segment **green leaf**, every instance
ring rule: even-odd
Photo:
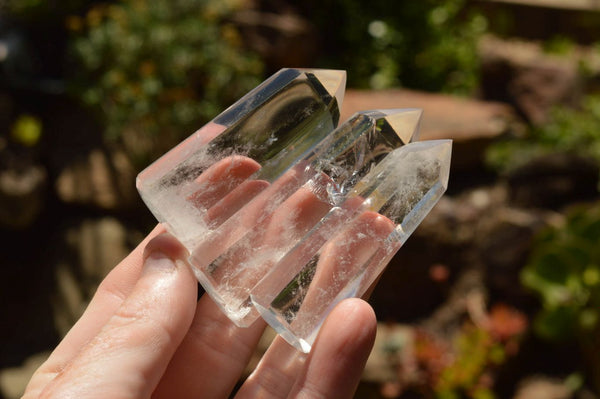
[[[534,321],[534,329],[538,335],[546,339],[555,341],[568,339],[575,337],[575,327],[577,324],[578,318],[578,314],[575,309],[567,307],[557,307],[559,308],[547,309],[542,310],[537,316]]]

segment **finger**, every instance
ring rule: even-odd
[[[241,190],[232,192],[236,197],[240,195],[244,201],[248,201],[235,215],[227,215],[228,211],[219,203],[215,204],[215,209],[209,211],[209,222],[213,225],[224,223],[215,230],[197,245],[192,253],[192,264],[206,266],[245,235],[249,230],[253,229],[272,213],[275,206],[279,205],[283,199],[291,195],[298,187],[302,172],[296,169],[292,169],[283,174],[272,185],[261,187],[262,183],[258,183],[259,192],[256,197],[248,198],[247,194],[253,194],[254,187],[244,185],[238,186]],[[229,218],[221,217],[220,211],[225,211],[223,215]]]
[[[32,397],[37,397],[37,393],[62,370],[82,348],[86,344],[99,333],[101,329],[131,291],[139,278],[143,262],[143,253],[146,246],[153,238],[164,232],[164,228],[158,225],[121,263],[114,268],[102,282],[83,315],[71,329],[44,364],[37,370],[28,384],[27,391],[32,393]]]
[[[343,230],[325,245],[314,277],[311,283],[311,290],[316,291],[347,284],[348,280],[359,274],[364,266],[381,245],[384,240],[393,230],[395,226],[391,220],[375,212],[367,211],[352,221],[350,225]],[[308,298],[303,301],[303,306],[308,306]],[[346,278],[340,278],[340,274]],[[343,287],[335,287],[340,289]]]
[[[204,295],[199,301],[192,325],[171,361],[168,368],[154,394],[153,398],[227,398],[242,374],[252,355],[265,328],[265,323],[261,319],[248,328],[241,328],[234,325],[208,295]]]
[[[232,246],[219,260],[216,269],[211,271],[211,279],[227,286],[227,291],[231,291],[231,286],[240,287],[253,287],[272,267],[279,257],[293,246],[330,208],[329,204],[323,202],[312,192],[306,188],[302,187],[285,200],[276,210]],[[248,273],[248,269],[252,269],[252,273]],[[243,295],[248,296],[245,289]]]
[[[101,284],[85,312],[48,359],[35,374],[29,384],[31,388],[43,386],[55,376],[91,338],[95,337],[117,308],[129,294],[138,279],[143,262],[142,255],[146,244],[154,237],[164,232],[164,227],[158,225],[129,256],[113,269]],[[174,162],[172,158],[179,156],[176,151],[165,155],[159,162]],[[211,132],[216,133],[220,132],[219,128],[215,129],[210,128],[204,136],[209,137]],[[236,164],[241,169],[253,167],[240,161],[240,165]],[[226,172],[228,168],[220,168]]]
[[[367,303],[360,299],[353,298],[343,301],[336,306],[325,322],[312,348],[302,373],[299,377],[289,396],[296,398],[352,398],[373,345],[376,333],[376,320],[373,310]]]
[[[384,240],[393,230],[394,226],[393,222],[387,218],[374,212],[368,211],[363,213],[348,226],[343,229],[330,241],[323,248],[314,274],[296,317],[291,324],[292,328],[302,331],[308,331],[312,329],[305,327],[313,325],[319,318],[314,316],[325,313],[330,305],[324,298],[335,298],[358,276],[362,278],[362,274],[371,257],[376,253]]]
[[[146,246],[144,266],[140,277],[133,290],[94,339],[82,349],[60,374],[42,391],[42,396],[55,397],[113,397],[148,398],[164,372],[172,356],[191,324],[196,304],[197,283],[187,264],[182,260],[185,256],[185,251],[173,237],[161,234]]]
[[[287,398],[305,362],[306,355],[287,343],[281,336],[277,336],[253,372],[247,379],[242,386],[235,397],[237,399],[255,398],[268,399]]]
[[[206,219],[207,223],[212,226],[219,226],[238,211],[261,192],[267,188],[269,184],[268,182],[261,180],[246,180],[226,195],[210,208],[207,210]]]
[[[275,211],[265,230],[265,244],[271,247],[280,247],[288,243],[297,241],[313,227],[333,206],[326,199],[320,198],[318,194],[314,189],[304,186],[300,188],[278,207]]]
[[[207,209],[211,207],[237,187],[245,180],[255,172],[260,169],[260,164],[249,158],[241,156],[231,156],[217,162],[206,170],[195,180],[196,192],[189,197],[188,201],[192,202],[196,207]]]

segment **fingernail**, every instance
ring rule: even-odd
[[[158,251],[153,251],[147,256],[145,260],[143,269],[144,273],[146,272],[161,271],[174,271],[177,269],[177,265],[178,261],[175,261],[169,257],[165,253]]]

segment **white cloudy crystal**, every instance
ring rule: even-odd
[[[146,204],[159,221],[180,241],[190,250],[211,231],[298,161],[337,126],[346,80],[346,71],[282,69],[264,82],[139,174],[137,180],[137,188]],[[271,166],[265,170],[267,162]]]

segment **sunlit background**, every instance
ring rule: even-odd
[[[377,341],[357,394],[357,398],[583,398],[598,398],[600,391],[600,207],[598,191],[600,151],[600,2],[593,0],[317,0],[134,0],[112,1],[74,0],[0,0],[0,369],[0,398],[18,398],[31,374],[79,316],[102,279],[156,224],[135,190],[134,177],[143,168],[281,67],[316,67],[348,70],[348,85],[342,119],[361,109],[423,107],[422,139],[454,138],[453,166],[448,193],[392,262],[371,300],[380,321]]]

